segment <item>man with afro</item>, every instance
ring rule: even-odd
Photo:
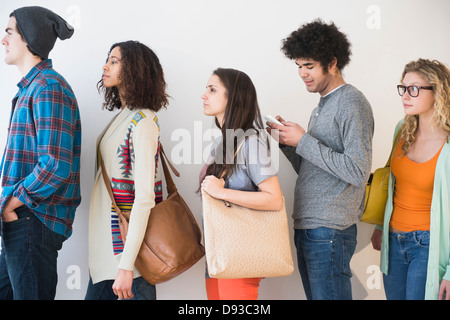
[[[287,121],[280,116],[276,117],[283,125],[268,122],[268,131],[278,129],[280,148],[292,165],[298,174],[295,189],[293,214],[298,263],[299,269],[307,299],[337,300],[352,299],[350,261],[355,251],[357,234],[356,223],[360,220],[363,210],[366,183],[371,171],[372,145],[374,122],[371,106],[363,94],[353,86],[344,81],[342,71],[350,61],[351,47],[346,35],[340,31],[333,23],[327,24],[319,19],[302,26],[282,41],[282,52],[298,66],[298,72],[308,92],[320,94],[318,106],[312,111],[307,131],[295,122]]]

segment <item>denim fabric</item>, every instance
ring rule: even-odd
[[[112,287],[115,280],[106,280],[93,284],[92,279],[90,277],[85,299],[86,300],[117,300],[118,296],[113,293]],[[133,280],[132,288],[133,298],[128,300],[156,300],[156,287],[147,282],[146,280],[141,277],[138,277]]]
[[[297,250],[298,265],[306,296],[308,300],[352,300],[352,292],[350,279],[352,275],[350,268],[350,261],[354,253],[356,246],[357,229],[356,224],[344,230],[338,230],[322,227],[314,229],[295,229],[295,243]]]
[[[390,232],[389,237],[389,261],[388,274],[383,276],[384,286],[387,300],[423,300],[425,297],[426,281],[429,249],[430,235],[430,231],[412,231],[414,232],[396,233]]]
[[[0,299],[31,300],[53,300],[56,294],[57,276],[57,262],[58,250],[60,250],[65,239],[65,237],[51,230],[40,221],[32,211],[25,207],[21,207],[15,210],[19,219],[6,223],[2,221],[2,250],[0,256]]]

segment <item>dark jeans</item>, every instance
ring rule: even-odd
[[[90,277],[85,299],[86,300],[117,300],[118,296],[113,293],[112,286],[115,280],[106,280],[93,284],[92,280]],[[156,300],[156,287],[147,282],[146,280],[141,277],[133,279],[132,288],[132,292],[134,296],[129,300]]]
[[[298,265],[304,289],[308,300],[351,300],[352,298],[350,261],[354,253],[356,247],[357,227],[354,225],[344,230],[336,230],[323,227],[315,229],[295,229],[295,243],[297,250]]]
[[[21,207],[15,210],[19,219],[11,222],[2,222],[2,235],[0,261],[0,299],[31,300],[51,300],[55,299],[57,280],[57,260],[58,252],[61,248],[65,238],[46,227],[35,215],[32,211],[25,207]]]

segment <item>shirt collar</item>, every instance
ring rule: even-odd
[[[17,85],[20,89],[27,87],[42,70],[52,68],[52,60],[50,59],[45,59],[47,60],[43,60],[34,66],[25,77],[23,77],[19,83]]]
[[[321,98],[324,98],[330,95],[334,92],[338,90],[340,88],[344,86],[346,84],[343,84],[339,86],[334,89],[326,94],[327,95],[325,95]]]

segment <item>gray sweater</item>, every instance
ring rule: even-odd
[[[291,163],[298,174],[295,189],[293,215],[295,229],[311,229],[319,227],[325,227],[342,230],[352,225],[360,220],[364,204],[365,186],[371,170],[372,146],[372,141],[374,129],[374,120],[371,106],[363,94],[351,85],[346,84],[324,97],[321,97],[318,106],[313,110],[308,127],[308,131],[302,138],[296,148],[280,144],[282,151]]]

